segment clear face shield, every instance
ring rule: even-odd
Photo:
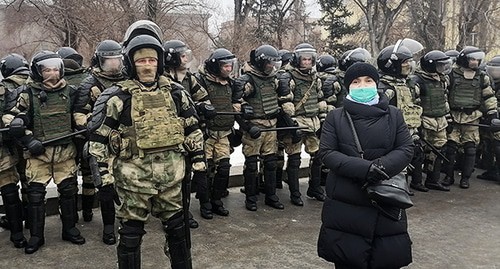
[[[486,71],[488,74],[492,79],[497,81],[500,80],[500,66],[495,66],[487,65],[486,67]]]
[[[296,52],[299,60],[299,63],[300,69],[308,70],[312,69],[315,65],[316,61],[316,52],[314,51],[302,51],[300,52]]]
[[[63,68],[63,63],[62,59],[58,58],[49,58],[36,63],[36,67],[40,75],[45,79],[46,79],[47,74],[57,72],[60,79],[60,74],[64,67]]]
[[[470,69],[476,70],[478,69],[481,62],[484,58],[485,57],[485,53],[481,51],[477,51],[479,52],[475,52],[467,54],[466,56],[468,60],[468,64]]]
[[[264,64],[263,71],[266,75],[270,75],[277,72],[281,67],[282,63],[282,61],[280,60],[266,60]]]
[[[414,58],[415,58],[419,59],[421,55],[418,54],[423,51],[424,47],[421,43],[413,39],[408,38],[404,38],[397,41],[397,42],[394,49],[395,53],[399,48],[401,46],[403,46],[409,49],[412,53]]]
[[[179,50],[180,64],[182,67],[186,67],[193,59],[192,55],[192,51],[190,49],[184,48]]]
[[[413,58],[409,58],[401,63],[401,75],[406,76],[413,74],[416,68],[416,64]]]
[[[448,75],[452,70],[453,60],[451,59],[445,59],[447,60],[442,60],[436,61],[435,65],[436,67],[436,72],[439,74],[444,75]]]
[[[105,56],[99,57],[99,61],[102,71],[114,74],[121,72],[121,71],[123,67],[123,58],[120,54],[115,56]]]
[[[237,59],[236,58],[233,58],[229,59],[224,59],[218,60],[219,64],[220,72],[220,76],[224,78],[226,78],[234,76],[235,67]]]
[[[353,50],[350,53],[347,57],[350,61],[355,62],[363,62],[372,63],[372,57],[370,52],[363,48],[357,48]]]

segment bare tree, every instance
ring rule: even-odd
[[[408,7],[411,11],[409,12],[411,20],[412,29],[418,40],[429,50],[436,49],[443,50],[445,45],[445,29],[444,24],[446,8],[445,7],[447,1],[441,0],[421,0],[419,1],[412,1],[408,2]]]
[[[389,0],[352,0],[361,9],[365,16],[367,25],[367,30],[371,47],[371,53],[374,55],[378,54],[381,49],[385,47],[388,34],[394,22],[397,18],[408,0],[393,1]]]
[[[485,21],[485,15],[493,2],[497,1],[483,0],[461,0],[459,6],[460,4],[460,10],[458,15],[458,19],[459,39],[457,46],[456,45],[457,50],[461,50],[464,46],[469,45],[477,45],[477,33],[480,31],[479,27],[482,21]]]

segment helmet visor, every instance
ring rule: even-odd
[[[415,61],[411,58],[408,59],[401,63],[401,75],[406,76],[413,74],[415,70],[416,66],[416,65]]]
[[[36,63],[36,66],[40,74],[42,74],[42,71],[45,69],[55,69],[62,70],[63,68],[63,63],[62,59],[58,58],[49,58]]]
[[[297,58],[298,56],[299,64],[300,68],[307,69],[311,69],[315,66],[316,60],[316,52],[306,51],[302,51],[300,52],[296,52]]]
[[[446,75],[450,73],[452,69],[453,60],[451,59],[448,59],[444,60],[440,60],[436,61],[436,72],[443,75]]]
[[[469,59],[481,60],[484,59],[485,55],[485,53],[481,51],[477,51],[479,52],[475,52],[467,54],[466,57]]]
[[[266,60],[264,64],[263,72],[267,75],[271,75],[271,74],[275,73],[281,68],[282,62],[281,60],[277,61]]]
[[[218,60],[219,64],[220,72],[220,76],[224,78],[230,77],[234,75],[236,60],[238,60],[236,58],[233,58],[229,59],[224,59]]]
[[[123,67],[123,59],[121,55],[117,56],[113,56],[99,57],[100,64],[101,68],[102,71],[114,74],[121,72],[121,71]]]
[[[372,59],[370,52],[363,48],[355,48],[348,56],[349,60],[353,62],[371,62],[371,57]]]
[[[185,66],[190,63],[193,59],[192,55],[192,51],[190,49],[184,48],[179,53],[180,60],[181,64],[181,66]]]
[[[495,80],[500,80],[500,66],[486,66],[486,71],[491,78]]]

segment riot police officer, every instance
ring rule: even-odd
[[[476,47],[470,46],[466,46],[457,57],[456,66],[449,75],[450,84],[448,101],[450,106],[451,114],[453,120],[448,137],[446,156],[451,162],[445,166],[446,176],[443,182],[444,185],[452,185],[454,182],[454,172],[453,167],[459,145],[464,148],[464,155],[460,185],[461,188],[469,188],[470,185],[469,180],[474,168],[476,153],[476,146],[480,143],[479,131],[479,127],[471,125],[478,124],[481,117],[485,117],[487,123],[491,122],[492,119],[497,118],[497,100],[491,85],[489,76],[485,72],[478,70],[479,66],[485,55],[483,51]]]
[[[29,164],[26,171],[28,181],[29,217],[31,222],[30,231],[31,236],[25,248],[25,253],[30,254],[34,253],[44,244],[45,210],[45,202],[46,186],[52,178],[58,187],[62,225],[62,239],[75,244],[84,244],[85,240],[75,226],[76,220],[76,201],[77,185],[76,172],[77,168],[75,163],[76,149],[69,136],[73,133],[74,124],[80,128],[85,128],[88,97],[83,95],[64,80],[64,72],[62,59],[56,53],[49,51],[41,51],[33,57],[30,67],[30,77],[24,86],[21,86],[20,93],[15,107],[9,111],[17,114],[10,124],[10,133],[26,148],[25,155]]]
[[[441,167],[443,160],[438,154],[444,155],[443,146],[447,143],[446,129],[451,118],[447,98],[447,86],[448,82],[446,76],[451,72],[452,66],[452,60],[441,51],[434,50],[424,55],[420,60],[420,66],[422,70],[417,70],[415,75],[411,77],[413,82],[419,85],[421,105],[423,110],[422,115],[422,135],[421,139],[424,139],[434,147],[427,145],[424,147],[425,155],[424,167],[427,174],[424,186],[418,177],[412,178],[410,185],[413,189],[424,191],[431,189],[443,191],[449,191],[449,187],[443,186],[440,180]]]
[[[88,76],[82,82],[78,91],[88,92],[89,96],[89,105],[93,108],[97,99],[104,90],[121,81],[126,80],[122,72],[123,65],[122,54],[122,46],[117,42],[113,40],[105,40],[100,42],[97,46],[91,61],[91,69]],[[92,209],[95,197],[95,183],[91,175],[88,160],[82,157],[80,164],[83,179],[82,208],[82,213],[84,221],[91,221],[93,216]],[[116,238],[114,230],[115,214],[115,209],[113,201],[103,199],[99,199],[103,224],[103,231],[102,240],[105,244],[112,245],[116,243]]]
[[[243,132],[242,142],[243,146],[243,153],[245,157],[244,175],[245,199],[246,210],[257,211],[257,174],[259,157],[262,156],[264,163],[264,174],[265,204],[277,209],[284,209],[283,205],[276,194],[276,153],[277,149],[276,136],[276,131],[261,132],[262,129],[276,127],[278,115],[280,111],[279,103],[288,101],[284,95],[279,96],[277,92],[278,84],[276,73],[281,65],[281,58],[275,48],[269,45],[262,45],[250,52],[250,63],[246,63],[243,67],[244,74],[235,81],[232,101],[237,111],[241,111],[248,116],[236,118]],[[246,111],[253,111],[251,114]]]
[[[422,108],[419,104],[419,92],[418,85],[409,84],[408,76],[413,73],[415,66],[413,55],[414,51],[408,48],[402,39],[395,44],[382,49],[377,59],[377,65],[381,74],[381,78],[379,84],[379,90],[383,91],[390,98],[390,104],[396,106],[403,112],[403,116],[412,136],[415,146],[414,156],[411,163],[412,167],[409,174],[412,178],[413,186],[420,191],[429,191],[422,184],[422,168],[424,156],[423,146],[419,136],[419,130],[421,123]],[[417,41],[408,43],[417,47],[415,51],[420,51],[423,47]]]
[[[18,149],[9,137],[7,132],[4,132],[0,134],[0,191],[1,193],[6,215],[1,218],[2,227],[10,229],[10,239],[16,248],[23,248],[26,244],[26,240],[23,234],[23,218],[26,219],[27,196],[25,199],[27,185],[25,173],[26,162],[22,159],[21,165],[18,165],[19,155],[23,151]],[[8,114],[4,115],[4,111],[16,96],[15,90],[25,82],[29,74],[28,63],[25,58],[18,54],[13,53],[4,57],[0,62],[0,72],[4,78],[0,83],[0,112],[2,116],[2,126],[10,123],[12,116]],[[20,180],[20,174],[22,175],[21,182],[23,189],[23,203],[19,198],[19,188],[17,184]],[[21,169],[19,174],[16,169]]]

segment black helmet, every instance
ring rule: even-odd
[[[63,60],[64,63],[69,67],[76,67],[75,64],[76,64],[81,68],[83,64],[83,56],[79,54],[76,50],[70,47],[60,47],[56,52]],[[76,69],[78,68],[73,68]]]
[[[230,63],[234,65],[236,61],[236,57],[233,53],[228,50],[224,48],[219,48],[212,52],[211,54],[207,60],[205,60],[205,69],[210,73],[217,76],[221,75],[221,67],[222,65]]]
[[[60,78],[64,78],[64,66],[62,60],[58,54],[51,51],[43,50],[34,55],[31,61],[30,68],[30,76],[34,81],[41,82],[43,81],[42,71],[43,67],[55,67],[59,68]]]
[[[336,68],[338,63],[335,57],[334,57],[330,55],[323,55],[319,57],[318,58],[316,65],[316,68],[318,72],[323,72],[329,68],[334,69]]]
[[[477,69],[481,63],[482,59],[484,59],[485,55],[483,51],[476,47],[472,46],[466,46],[459,54],[457,57],[456,61],[457,65],[458,65],[465,68]],[[478,65],[476,68],[475,66],[471,67],[470,68],[469,61],[470,59],[474,59],[478,60]]]
[[[273,46],[267,45],[262,45],[250,52],[250,63],[253,67],[267,75],[269,75],[274,72],[278,70],[281,66],[281,58],[278,53],[278,52]]]
[[[137,75],[135,65],[133,58],[136,51],[145,48],[150,48],[156,50],[157,54],[158,60],[157,70],[155,79],[157,79],[163,72],[164,51],[161,43],[155,38],[149,35],[138,35],[130,40],[127,47],[125,47],[124,54],[124,59],[125,71],[129,78],[136,78]]]
[[[340,70],[345,71],[352,65],[357,62],[370,62],[371,58],[372,58],[371,55],[366,49],[362,48],[355,48],[357,49],[345,51],[339,60],[338,65]]]
[[[316,60],[316,50],[311,44],[307,43],[301,43],[294,48],[293,57],[291,61],[291,65],[297,68],[300,68],[300,64],[301,58],[306,57],[311,58],[313,67]]]
[[[122,46],[117,42],[113,40],[102,40],[97,46],[91,61],[91,65],[94,66],[101,68],[105,58],[115,58],[122,57]]]
[[[23,74],[28,75],[29,73],[29,64],[26,59],[22,56],[18,54],[14,53],[13,53],[6,56],[0,60],[0,70],[3,77],[6,78],[12,75],[17,74]]]
[[[448,51],[444,52],[446,55],[450,57],[450,60],[451,58],[454,64],[456,61],[457,56],[458,58],[459,52],[456,50],[446,50]]]
[[[165,52],[165,65],[169,67],[176,68],[181,66],[181,57],[183,54],[187,54],[189,58],[191,54],[191,51],[184,42],[183,42],[179,40],[170,40],[166,42],[163,45]]]
[[[402,64],[407,60],[413,58],[413,54],[407,47],[400,45],[396,46],[392,45],[381,50],[379,55],[377,59],[377,66],[383,73],[396,76],[405,76],[409,74],[402,74]]]
[[[284,66],[290,62],[293,57],[293,53],[288,50],[284,49],[280,49],[282,50],[278,50],[278,54],[280,57],[282,62],[282,66]]]
[[[129,26],[126,31],[123,42],[123,47],[125,48],[133,38],[139,35],[148,35],[153,37],[158,40],[161,44],[162,40],[161,39],[163,34],[159,26],[155,23],[151,21],[147,20],[138,20]]]
[[[452,68],[452,62],[451,58],[441,51],[437,50],[433,50],[424,55],[420,60],[420,65],[423,71],[430,73],[437,73],[442,75],[446,75],[450,73]]]
[[[494,56],[486,65],[486,71],[490,77],[497,81],[500,80],[500,55],[496,55],[498,56]]]

